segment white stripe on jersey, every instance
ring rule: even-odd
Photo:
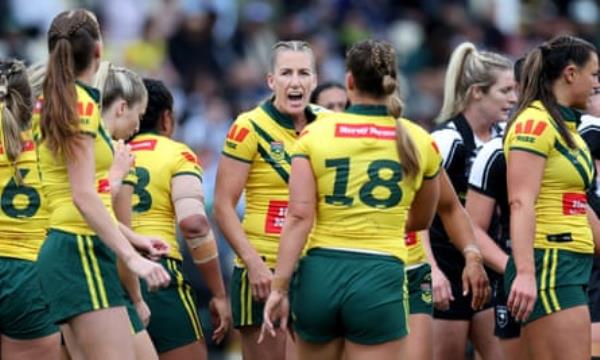
[[[486,190],[486,184],[488,184],[488,177],[491,166],[498,156],[501,156],[503,147],[502,138],[498,137],[491,140],[485,144],[483,146],[475,158],[471,170],[469,178],[469,185],[471,185],[478,189]]]
[[[458,146],[463,143],[462,137],[458,131],[451,128],[447,127],[435,131],[431,134],[435,141],[440,151],[440,153],[443,159],[443,165],[445,169],[447,166],[452,161],[455,152]]]
[[[577,130],[578,130],[579,134],[583,135],[588,132],[592,131],[599,132],[600,134],[600,117],[596,117],[589,115],[583,115],[581,118],[581,122]]]

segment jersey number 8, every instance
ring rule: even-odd
[[[12,218],[29,218],[35,215],[39,208],[40,208],[41,202],[40,196],[38,192],[35,188],[17,183],[13,176],[10,181],[4,185],[4,189],[0,198],[0,202],[2,210],[6,215]],[[20,196],[24,196],[27,197],[27,205],[23,207],[19,206],[20,207],[15,206],[15,199]],[[24,179],[30,170],[28,169],[18,169],[22,180]]]
[[[152,205],[152,198],[150,193],[146,189],[150,182],[150,176],[149,172],[146,168],[140,167],[136,167],[135,169],[137,180],[136,184],[134,188],[134,194],[138,195],[139,202],[133,206],[133,212],[140,213],[148,211]]]
[[[395,206],[399,204],[402,198],[402,190],[399,184],[403,177],[401,164],[392,160],[381,159],[370,162],[367,168],[368,181],[361,185],[359,189],[359,199],[365,204],[370,207],[377,208],[387,208]],[[355,198],[347,196],[347,192],[350,167],[350,158],[338,158],[334,159],[325,159],[325,166],[329,168],[334,168],[336,172],[333,190],[333,194],[325,196],[325,202],[334,205],[349,206],[353,204]],[[374,192],[377,187],[382,187],[387,189],[389,193],[388,197],[381,198],[375,197]],[[391,175],[384,178],[381,175],[381,170],[386,170],[391,171]]]

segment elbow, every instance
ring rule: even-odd
[[[90,202],[93,196],[97,195],[96,194],[85,189],[72,189],[72,199],[74,204],[78,210],[82,213],[86,213],[87,206]]]
[[[186,239],[191,239],[206,236],[210,230],[210,224],[206,216],[198,214],[189,216],[179,222],[179,226],[183,236]]]

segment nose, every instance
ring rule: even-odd
[[[509,94],[509,98],[508,100],[511,105],[515,104],[517,102],[518,98],[517,97],[517,93],[515,89],[511,90]]]

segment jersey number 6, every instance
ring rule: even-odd
[[[4,187],[0,200],[1,208],[6,215],[13,218],[28,218],[34,216],[40,207],[40,196],[38,192],[35,188],[29,186],[17,184],[14,176]],[[15,199],[21,196],[27,197],[27,202],[25,206],[15,206]],[[30,170],[28,169],[18,169],[22,180],[24,179]]]

